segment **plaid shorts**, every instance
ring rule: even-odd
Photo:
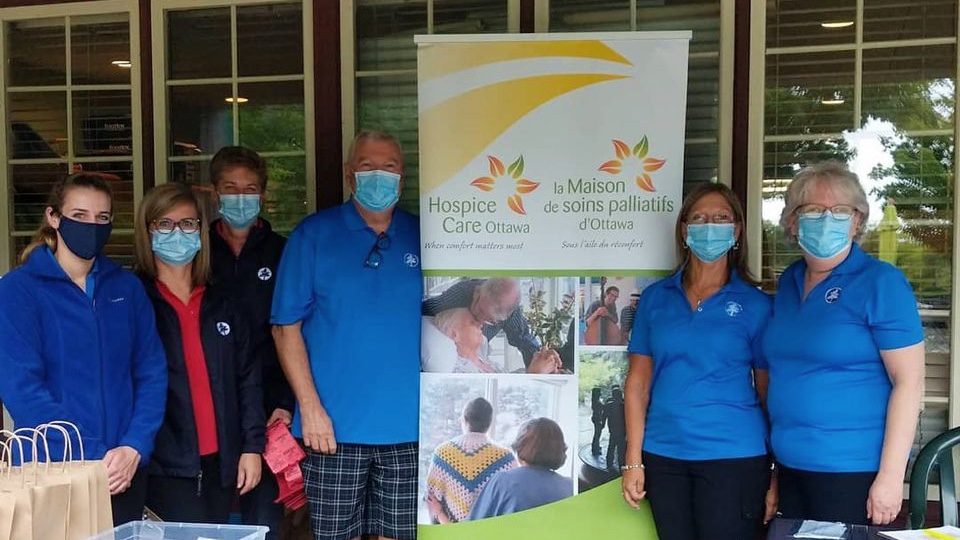
[[[363,535],[375,535],[402,540],[413,540],[416,535],[418,448],[416,442],[396,445],[370,445],[338,444],[336,453],[331,455],[306,450],[308,456],[301,463],[308,503],[310,508],[311,524],[315,540],[345,540]]]

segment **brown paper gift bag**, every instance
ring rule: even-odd
[[[0,538],[11,538],[13,523],[13,514],[15,506],[15,498],[11,493],[0,492]]]
[[[33,451],[33,461],[18,466],[6,465],[0,476],[0,492],[12,495],[14,499],[14,508],[10,540],[67,540],[67,517],[69,510],[71,489],[69,481],[63,477],[51,477],[48,473],[50,464],[48,460],[42,464],[35,459],[38,452]],[[15,445],[23,457],[22,443],[35,441],[4,430],[0,432],[10,436],[5,447],[7,457],[12,454],[11,449]]]
[[[64,453],[71,458],[66,470],[72,479],[86,478],[88,488],[88,496],[78,503],[75,498],[71,499],[71,513],[78,516],[85,510],[89,517],[88,526],[90,532],[85,536],[74,536],[72,532],[74,527],[72,517],[67,540],[84,539],[113,528],[112,506],[106,468],[101,460],[86,460],[83,443],[78,427],[74,424],[64,421],[54,421],[40,427],[60,430],[71,449]],[[64,431],[65,426],[76,435],[75,440],[69,437]],[[83,530],[81,518],[77,517],[76,531]],[[77,448],[79,455],[79,461],[73,459],[73,448]],[[80,508],[74,509],[75,504]]]
[[[40,425],[37,429],[41,436],[46,437],[51,429],[60,432],[64,440],[64,452],[59,462],[50,466],[49,473],[52,477],[60,477],[70,484],[70,506],[67,518],[67,540],[85,540],[99,532],[94,527],[96,516],[93,498],[96,483],[92,469],[78,466],[83,461],[74,462],[72,458],[73,454],[73,442],[66,428],[54,423]]]

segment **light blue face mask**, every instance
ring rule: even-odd
[[[250,227],[257,218],[260,212],[261,206],[261,198],[259,194],[223,194],[219,196],[220,202],[219,211],[225,222],[233,229],[246,229]]]
[[[164,233],[157,231],[151,232],[151,247],[156,256],[163,262],[172,266],[183,266],[192,261],[200,249],[201,245],[199,232],[185,233],[178,228],[169,233]]]
[[[392,172],[380,170],[373,170],[369,171],[358,171],[354,173],[356,181],[356,192],[354,196],[359,204],[370,211],[379,212],[387,210],[397,203],[400,194],[399,189],[400,175]]]
[[[687,231],[686,244],[698,259],[706,263],[714,262],[724,256],[735,244],[735,224],[722,224],[708,223],[706,224],[687,224]]]
[[[838,219],[830,211],[826,211],[823,215],[817,218],[808,218],[801,214],[798,220],[798,242],[802,249],[812,256],[819,259],[829,259],[839,254],[850,245],[851,241],[849,235],[852,219]]]

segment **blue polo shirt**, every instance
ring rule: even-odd
[[[338,442],[358,444],[393,444],[411,442],[418,440],[420,317],[423,284],[419,260],[419,231],[417,218],[396,208],[388,230],[389,246],[381,251],[382,260],[378,268],[365,267],[364,263],[378,236],[366,225],[351,200],[342,205],[318,212],[304,219],[290,235],[279,266],[272,306],[271,324],[290,325],[300,321],[315,385],[322,403],[331,419]],[[294,412],[294,435],[302,436],[299,405]]]
[[[766,454],[766,422],[752,380],[752,369],[767,369],[759,349],[762,331],[771,309],[769,296],[742,281],[734,272],[729,282],[697,309],[691,308],[682,289],[682,271],[657,282],[643,291],[637,307],[628,351],[653,358],[653,370],[643,449],[654,454],[683,460],[705,460],[752,457]]]
[[[772,448],[778,461],[791,468],[819,472],[873,472],[879,468],[891,384],[879,351],[902,348],[921,342],[924,336],[912,289],[900,270],[867,254],[855,243],[847,258],[802,300],[806,262],[802,259],[791,265],[780,278],[772,316],[763,339],[763,349],[770,366],[769,406]]]

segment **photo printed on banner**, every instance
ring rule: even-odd
[[[574,476],[576,472],[577,412],[574,406],[578,385],[573,377],[496,374],[423,374],[421,385],[421,397],[418,522],[422,524],[439,524],[479,520],[531,509],[564,499],[574,494]]]
[[[575,372],[576,304],[577,277],[498,277],[480,278],[458,277],[426,277],[424,284],[425,297],[422,304],[421,367],[424,372],[443,373],[498,373],[571,374]]]

